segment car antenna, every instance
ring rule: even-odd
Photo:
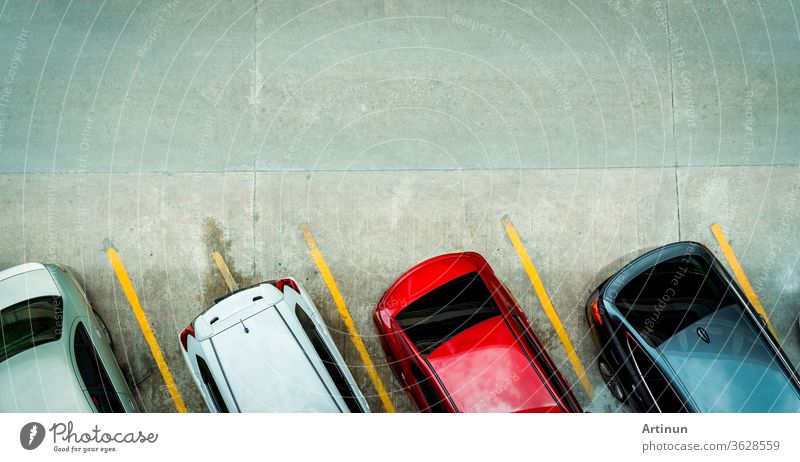
[[[242,324],[245,333],[249,333],[249,329],[244,323],[242,319],[240,319],[240,323]]]

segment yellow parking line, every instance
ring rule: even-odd
[[[529,278],[537,296],[543,308],[559,338],[567,354],[569,360],[590,399],[593,399],[593,387],[586,374],[583,364],[575,351],[559,317],[555,310],[538,273],[509,217],[506,216],[502,218],[502,223],[513,246]]]
[[[230,271],[223,258],[219,252],[216,251],[211,254],[226,284],[231,292],[235,291],[239,289],[239,287],[232,275]]]
[[[125,268],[117,252],[113,247],[108,247],[107,252],[109,260],[142,331],[161,374],[170,394],[175,407],[177,411],[183,413],[187,412],[182,396],[176,385],[164,358],[158,343],[155,337],[150,324],[141,306],[137,295]]]
[[[301,229],[311,252],[311,256],[317,267],[332,297],[342,319],[349,332],[350,337],[367,369],[369,375],[372,381],[386,412],[395,412],[395,408],[377,372],[361,337],[358,332],[347,307],[329,268],[322,255],[312,235],[310,230],[306,224],[302,224]]]
[[[710,228],[716,239],[729,265],[733,271],[734,275],[750,302],[764,319],[773,335],[778,338],[776,333],[757,295],[745,274],[741,265],[720,225],[715,223]]]

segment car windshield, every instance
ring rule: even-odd
[[[61,337],[62,304],[60,297],[48,296],[27,300],[5,308],[0,313],[0,363],[13,356],[41,344],[57,340]]]
[[[651,346],[656,347],[688,326],[726,306],[738,303],[728,285],[705,259],[691,255],[687,255],[667,260],[658,264],[635,277],[620,290],[614,302],[622,314],[632,326]]]
[[[424,295],[403,309],[396,317],[396,321],[420,352],[427,355],[449,339],[471,327],[485,320],[501,314],[492,296],[478,273],[472,272],[459,277],[442,285],[431,292]]]

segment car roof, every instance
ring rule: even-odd
[[[739,305],[731,305],[720,309],[713,314],[699,320],[676,333],[657,348],[701,412],[800,412],[800,394],[778,357],[748,316]],[[700,328],[705,330],[707,342],[697,333]]]
[[[0,272],[0,310],[8,307],[20,302],[41,296],[60,295],[60,292],[50,273],[44,265],[37,263],[30,263],[21,265]]]
[[[496,316],[472,326],[446,341],[428,355],[427,360],[459,410],[465,412],[561,412],[557,402],[542,377],[516,339],[514,333],[501,316]]]
[[[13,276],[30,271],[45,268],[44,264],[36,262],[30,262],[8,268],[0,272],[0,281],[2,281]]]
[[[93,412],[86,398],[73,368],[68,349],[64,346],[66,337],[62,335],[62,339],[37,346],[20,353],[0,363],[0,412]]]
[[[226,386],[241,411],[252,412],[340,412],[339,405],[312,361],[318,359],[298,322],[294,313],[295,305],[286,303],[282,293],[271,284],[265,283],[233,293],[212,307],[195,320],[196,340],[200,342],[203,355],[207,362],[215,362],[220,368],[212,367],[212,371],[220,370],[222,374],[213,372],[218,386]],[[253,367],[256,362],[260,367]]]
[[[234,325],[210,338],[228,385],[240,409],[250,412],[301,412],[305,411],[322,412],[339,412],[338,406],[304,349],[277,308],[272,306],[242,320],[238,325]],[[257,362],[260,367],[252,367]]]

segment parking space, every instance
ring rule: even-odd
[[[4,209],[9,227],[25,233],[25,240],[6,239],[3,266],[11,266],[16,259],[59,261],[74,268],[83,281],[97,310],[107,321],[117,342],[116,352],[145,410],[172,411],[174,406],[153,356],[103,249],[111,242],[120,254],[177,383],[191,412],[204,409],[180,355],[177,332],[228,288],[211,254],[219,251],[239,286],[288,274],[300,280],[310,292],[373,409],[385,409],[312,256],[300,225],[308,222],[358,330],[396,409],[410,411],[411,405],[386,366],[370,316],[376,301],[397,276],[424,258],[462,248],[481,252],[521,302],[536,332],[586,407],[593,410],[617,410],[616,402],[606,396],[594,362],[596,353],[588,338],[582,307],[590,291],[624,262],[645,249],[682,238],[703,241],[723,258],[708,224],[721,222],[791,359],[800,360],[796,329],[798,307],[794,301],[797,251],[789,236],[798,224],[787,213],[795,200],[779,187],[800,173],[798,169],[761,169],[762,184],[775,184],[766,191],[744,188],[742,194],[716,194],[716,189],[737,184],[742,168],[681,171],[680,179],[686,182],[684,200],[707,205],[703,207],[683,207],[679,234],[674,177],[659,169],[530,171],[510,173],[462,172],[455,188],[445,172],[374,172],[349,178],[347,174],[257,173],[255,196],[252,174],[150,175],[31,175],[24,178],[15,175],[2,178],[10,190],[28,193],[25,213],[10,202]],[[505,216],[514,217],[514,224],[598,396],[591,403],[500,221]],[[74,205],[82,187],[87,195],[103,198],[93,210],[82,210]],[[757,215],[760,208],[764,220],[740,220],[719,211]],[[754,235],[758,233],[770,233],[766,243]],[[244,208],[229,207],[238,200]]]
[[[678,240],[698,240],[724,259],[710,226],[719,223],[792,362],[800,365],[800,287],[798,111],[799,34],[790,3],[750,5],[739,2],[628,1],[515,3],[382,1],[376,2],[217,3],[171,1],[128,5],[123,2],[70,6],[58,2],[8,3],[0,17],[0,173],[0,270],[27,261],[59,262],[73,268],[115,339],[115,354],[143,411],[172,412],[180,408],[106,251],[113,246],[126,271],[163,360],[188,412],[207,411],[181,356],[178,334],[193,318],[231,288],[286,276],[297,278],[310,293],[373,411],[415,409],[387,366],[371,317],[376,302],[397,277],[423,259],[458,250],[479,251],[518,299],[536,333],[587,411],[625,411],[604,388],[582,308],[591,290],[625,263],[650,248]],[[536,272],[536,282],[518,251],[521,244]],[[506,216],[520,241],[509,239]]]

